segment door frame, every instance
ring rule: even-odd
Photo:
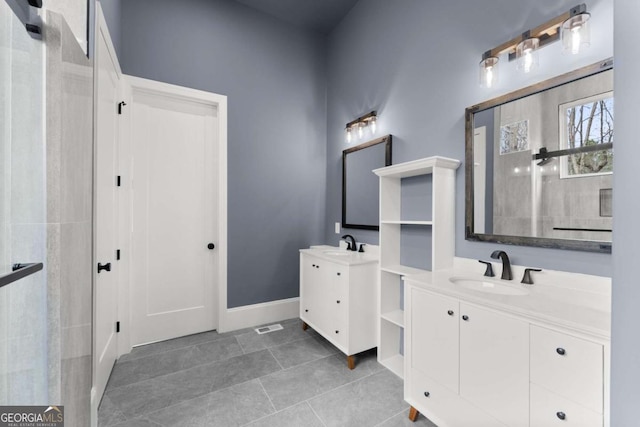
[[[217,170],[218,196],[218,221],[217,228],[218,239],[216,243],[216,253],[218,257],[217,288],[214,292],[214,297],[217,297],[218,311],[217,330],[226,330],[227,294],[227,261],[228,251],[227,228],[227,113],[227,96],[146,79],[124,74],[124,80],[128,86],[129,96],[128,102],[131,106],[135,101],[133,92],[140,92],[152,94],[158,94],[188,101],[201,103],[216,108],[218,117],[218,127],[217,162],[215,166]],[[132,151],[128,149],[127,158],[120,158],[121,164],[131,164],[133,155]],[[131,123],[126,131],[131,139]],[[131,301],[130,289],[126,297]],[[130,266],[133,261],[129,258]],[[129,208],[129,215],[133,214]],[[130,248],[132,243],[128,243]]]
[[[97,203],[98,199],[97,182],[98,161],[97,157],[98,127],[97,121],[98,105],[98,81],[96,74],[98,68],[94,66],[93,97],[93,141],[92,206],[92,287],[92,379],[90,402],[90,409],[91,423],[93,427],[97,426],[97,414],[102,395],[98,396],[98,392],[95,386],[97,364],[99,356],[96,351],[97,300],[96,299],[97,271],[95,267],[98,261],[97,256]],[[122,86],[123,76],[115,49],[108,28],[100,3],[97,1],[95,13],[95,43],[102,37],[106,45],[108,54],[114,64],[118,81]],[[114,149],[116,153],[115,157],[116,161],[115,170],[119,169],[119,141],[122,134],[122,127],[119,121],[116,133],[118,140],[115,145]],[[122,296],[120,281],[115,277],[118,309]],[[122,347],[119,333],[116,337],[116,356],[120,356]],[[98,64],[98,49],[94,49],[94,64]],[[120,221],[116,211],[116,228],[120,228]],[[115,244],[119,244],[117,237]]]

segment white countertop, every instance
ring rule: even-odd
[[[571,273],[546,271],[544,275],[538,274],[538,283],[533,272],[535,285],[525,285],[520,283],[519,267],[514,267],[514,280],[508,281],[500,279],[501,265],[494,269],[497,277],[489,278],[482,275],[484,267],[466,262],[456,262],[454,269],[404,276],[405,282],[423,289],[459,299],[463,301],[474,303],[546,324],[556,325],[601,339],[609,340],[611,324],[611,302],[610,279]],[[523,288],[528,291],[528,295],[500,295],[466,288],[452,283],[449,279],[453,277],[464,278],[494,282],[513,287]]]
[[[356,251],[348,251],[341,247],[336,247],[325,245],[319,245],[317,246],[312,246],[308,249],[301,249],[300,252],[311,255],[329,261],[344,265],[352,266],[373,263],[377,263],[379,260],[377,246],[371,245],[366,245],[364,254]]]

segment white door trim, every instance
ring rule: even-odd
[[[165,96],[171,96],[181,99],[213,106],[217,109],[219,122],[218,131],[218,162],[217,166],[218,180],[218,240],[215,244],[219,262],[217,279],[218,287],[218,316],[217,329],[221,331],[226,330],[227,296],[227,172],[227,100],[226,96],[203,91],[160,82],[127,75],[124,75],[124,79],[133,91],[161,94]],[[130,162],[130,158],[120,160]]]
[[[92,360],[92,378],[91,401],[91,426],[97,426],[97,413],[102,395],[99,395],[95,386],[98,355],[95,348],[96,344],[95,340],[97,320],[96,319],[96,292],[95,288],[97,281],[97,271],[95,267],[97,264],[97,240],[96,236],[97,230],[96,223],[97,219],[96,210],[98,193],[96,189],[97,158],[96,155],[97,151],[96,146],[98,139],[97,114],[98,110],[97,105],[98,101],[98,80],[95,75],[97,68],[95,66],[94,75],[94,95],[93,118],[94,125],[93,130],[93,148],[94,152],[93,165],[93,175],[92,220],[93,224],[92,231],[92,277],[93,299],[92,303],[93,309],[93,316],[92,334],[93,338],[92,347],[93,351]],[[98,40],[103,39],[107,48],[107,52],[114,65],[118,81],[122,81],[122,74],[120,66],[100,3],[97,1],[95,16],[95,34],[96,46]],[[94,65],[98,62],[98,49],[95,49],[94,56]],[[116,347],[121,346],[118,338]],[[122,298],[119,294],[118,299]]]

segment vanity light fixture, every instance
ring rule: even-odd
[[[563,46],[563,50],[567,53],[574,54],[578,54],[583,46],[587,48],[590,44],[590,29],[589,20],[591,15],[586,10],[586,6],[582,4],[571,9],[569,18],[563,22],[561,29],[561,35]]]
[[[365,128],[369,127],[371,134],[375,134],[377,127],[377,111],[371,111],[371,112],[358,118],[358,119],[352,121],[347,124],[345,129],[346,133],[346,142],[349,143],[352,141],[354,132],[357,132],[358,139],[364,138]]]
[[[538,49],[562,39],[563,51],[574,54],[578,54],[582,48],[589,46],[590,42],[590,32],[589,23],[590,15],[585,4],[579,4],[568,11],[488,51],[483,54],[480,64],[480,85],[487,88],[493,88],[498,80],[498,65],[501,55],[506,55],[509,61],[518,60],[517,68],[525,73],[529,73],[539,66]]]

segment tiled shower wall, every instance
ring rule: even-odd
[[[47,274],[49,306],[49,323],[50,377],[59,376],[59,380],[50,382],[50,399],[65,406],[65,426],[90,426],[90,398],[92,365],[91,361],[92,283],[92,243],[93,87],[93,67],[61,15],[48,12],[45,31],[46,53],[47,171],[48,265]]]

